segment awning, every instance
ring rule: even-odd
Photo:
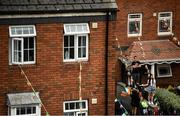
[[[147,41],[137,41],[133,42],[126,52],[126,56],[127,54],[128,56],[129,61],[133,61],[134,56],[138,56],[135,58],[141,62],[141,63],[148,64],[161,64],[165,63],[167,64],[176,63],[180,63],[180,47],[179,47],[175,44],[169,40],[151,40]],[[124,58],[122,57],[118,58],[122,61]],[[143,56],[144,54],[144,58]]]
[[[7,104],[9,106],[13,106],[24,105],[39,104],[40,103],[39,98],[39,92],[36,92],[36,96],[33,92],[29,92],[25,93],[13,93],[7,94],[7,99],[8,97],[7,101],[8,99]]]

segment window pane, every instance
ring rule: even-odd
[[[68,47],[68,36],[64,36],[64,47]]]
[[[159,68],[159,74],[162,75],[169,75],[170,73],[170,71],[168,67],[163,67]]]
[[[76,26],[75,25],[71,25],[71,26],[70,30],[71,28],[71,32],[76,32]]]
[[[16,29],[16,34],[21,35],[22,35],[22,28],[18,27]]]
[[[78,25],[77,26],[77,32],[82,32],[84,28],[82,27],[84,26]],[[85,27],[85,29],[86,29],[86,28]]]
[[[24,50],[24,60],[25,62],[28,61],[28,55],[29,57],[28,53],[29,54],[28,51],[29,50]]]
[[[18,62],[18,52],[16,51],[14,51],[14,57],[13,55],[14,59],[12,59],[16,62]]]
[[[29,28],[28,27],[24,27],[23,30],[23,34],[29,34]]]
[[[76,102],[76,109],[80,109],[80,105],[79,102]]]
[[[69,104],[67,103],[65,103],[65,110],[69,110]]]
[[[171,13],[162,13],[161,12],[160,17],[170,17],[171,15]]]
[[[18,59],[17,57],[18,61],[16,62],[21,62],[21,52],[18,52],[18,57],[17,55]]]
[[[35,114],[36,112],[36,107],[33,107],[32,110],[33,110],[32,113]]]
[[[34,50],[34,38],[32,37],[30,38],[29,39],[29,48],[33,48]]]
[[[11,34],[14,35],[16,34],[15,28],[11,28]]]
[[[70,53],[68,50],[68,48],[65,48],[64,51],[64,59],[69,59]]]
[[[74,47],[74,36],[70,36],[70,47]]]
[[[34,50],[29,50],[29,61],[34,61]]]
[[[130,18],[140,18],[142,16],[140,15],[130,15]]]
[[[170,20],[160,20],[159,23],[159,31],[162,32],[169,32],[170,30]]]
[[[32,111],[32,107],[27,107],[26,110],[27,113],[25,114],[31,114],[32,113],[31,109]]]
[[[21,114],[25,114],[25,108],[21,108]]]
[[[66,112],[65,114],[64,112],[64,116],[75,116],[75,112]]]
[[[28,49],[28,38],[24,38],[24,49]]]
[[[18,49],[20,52],[21,50],[21,41],[18,41],[17,39]]]
[[[18,41],[16,40],[14,40],[14,48],[12,49],[17,50],[18,50]]]
[[[74,59],[74,48],[70,48],[70,59]]]
[[[82,45],[82,46],[86,46],[86,36],[83,36]]]
[[[33,27],[29,27],[30,34],[34,34],[35,32],[34,33],[34,28]]]
[[[16,115],[20,115],[20,108],[16,108]]]
[[[14,53],[13,60],[15,62],[21,62],[21,56],[22,58],[21,53],[22,55],[21,46],[21,40],[13,40],[14,45],[13,50],[13,55]]]
[[[140,22],[138,21],[132,21],[134,22],[129,22],[129,32],[130,34],[134,34],[138,33],[140,25]]]
[[[86,46],[86,36],[79,36],[78,39],[78,46]]]
[[[82,112],[77,114],[79,115],[77,116],[86,116],[86,113]]]
[[[89,33],[89,28],[87,23],[85,24],[65,24],[64,27],[65,34],[74,34],[77,33],[75,34],[84,33]]]
[[[85,102],[82,102],[82,108],[86,108]]]
[[[78,51],[78,58],[81,58],[86,57],[86,48],[82,47],[84,48],[79,48]]]
[[[70,103],[70,107],[71,111],[73,109],[75,109],[75,103]]]

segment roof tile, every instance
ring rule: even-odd
[[[72,11],[74,12],[76,10],[78,11],[82,9],[85,11],[85,10],[89,11],[90,10],[97,10],[95,11],[102,10],[113,10],[117,9],[117,5],[115,1],[116,0],[0,0],[0,5],[3,10],[1,10],[1,14],[3,12],[8,12],[15,13],[19,12],[20,13],[21,11],[29,13],[28,12],[30,11],[37,12],[42,11],[46,12],[51,11],[57,11],[57,9],[61,10],[65,12]],[[31,7],[32,9],[32,10],[30,9]],[[31,13],[33,12],[29,12]]]
[[[72,6],[75,8],[73,9],[79,10],[83,9],[81,5],[80,4],[76,4]]]
[[[84,0],[84,3],[94,3],[94,1],[92,0]]]
[[[132,43],[128,50],[129,56],[131,60],[132,60],[134,56],[137,56],[137,59],[141,61],[142,60],[162,60],[167,59],[165,60],[172,59],[179,59],[180,57],[180,48],[178,47],[172,42],[168,40],[155,40],[151,41],[141,41],[142,46],[144,50],[145,55],[144,59],[142,55],[143,53],[143,52],[141,48],[140,42],[138,41]]]

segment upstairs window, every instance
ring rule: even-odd
[[[88,38],[89,28],[88,24],[84,23],[80,24],[65,24],[64,27],[64,33],[65,31],[64,38],[64,60],[65,62],[72,61],[87,61],[88,59]]]
[[[136,13],[138,14],[129,14],[128,17],[128,37],[135,36],[142,36],[142,14],[140,13]]]
[[[158,35],[171,35],[172,33],[172,12],[160,12],[158,16]]]
[[[35,26],[29,25],[27,26],[11,26],[9,27],[10,37],[10,63],[13,64],[34,64],[35,62],[35,37],[36,35]]]

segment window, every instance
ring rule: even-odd
[[[88,59],[88,37],[89,29],[88,24],[84,24],[84,23],[82,24],[65,24],[64,27],[64,33],[65,31],[64,40],[64,61],[76,61],[83,60],[87,61]]]
[[[41,109],[40,100],[37,99],[41,99],[39,97],[39,92],[36,92],[36,96],[33,92],[28,92],[26,93],[13,93],[7,94],[7,96],[8,114],[10,116],[40,116],[41,114]]]
[[[9,27],[10,37],[10,60],[11,58],[10,63],[15,64],[34,64],[35,62],[35,37],[36,35],[35,26],[28,25],[30,26],[11,26]]]
[[[27,106],[25,107],[17,107],[16,110],[16,115],[25,115],[36,114],[36,106]]]
[[[69,115],[83,116],[87,116],[88,108],[87,100],[80,100],[82,101],[76,100],[78,101],[68,101],[64,102],[63,106],[64,108],[64,115],[71,116]]]
[[[158,64],[157,67],[157,76],[160,77],[171,77],[172,75],[171,66],[168,64]]]
[[[160,14],[159,12],[158,19],[158,35],[171,35],[172,33],[172,12],[161,12]]]
[[[142,34],[142,14],[140,13],[136,13],[138,14],[129,14],[128,17],[128,35],[129,37],[134,36],[141,36]]]

